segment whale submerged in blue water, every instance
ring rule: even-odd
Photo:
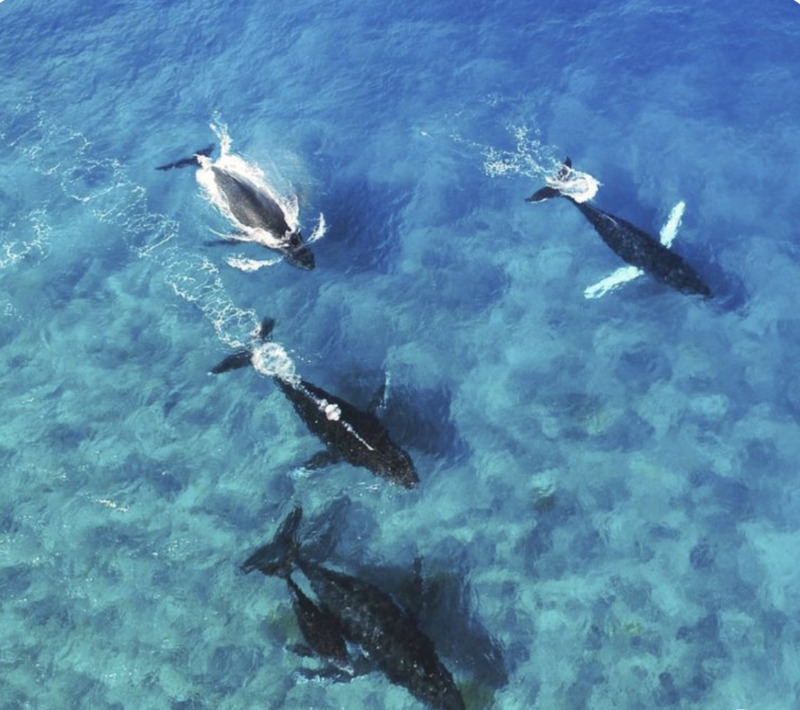
[[[414,696],[436,710],[465,710],[465,704],[451,674],[439,659],[432,641],[419,627],[415,617],[396,603],[392,597],[374,585],[350,575],[311,561],[301,554],[297,533],[302,517],[302,508],[296,507],[284,520],[272,541],[256,550],[240,567],[247,573],[257,569],[267,576],[277,576],[286,580],[293,598],[293,604],[304,639],[315,654],[340,666],[347,663],[347,642],[357,646],[369,662],[378,668],[392,683],[404,687]],[[291,577],[297,572],[301,572],[314,594],[316,602],[303,593]]]
[[[605,243],[626,262],[640,269],[655,279],[681,292],[711,297],[712,291],[686,260],[663,244],[658,239],[627,221],[593,206],[586,201],[579,201],[562,188],[559,184],[568,184],[573,165],[568,157],[556,178],[550,185],[542,188],[525,200],[529,203],[541,202],[554,197],[562,197],[573,203],[595,229]]]

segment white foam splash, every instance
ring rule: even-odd
[[[583,295],[588,299],[596,299],[643,275],[643,271],[634,265],[619,268],[609,276],[593,285],[586,288]],[[686,206],[684,201],[679,201],[672,209],[665,224],[660,231],[660,241],[665,247],[670,248],[678,232]]]
[[[341,409],[337,404],[329,402],[324,398],[318,398],[308,390],[298,378],[295,382],[288,381],[299,391],[314,402],[321,412],[323,412],[328,420],[340,422],[343,428],[367,449],[371,451],[376,451],[356,430],[351,424],[342,418],[342,413]]]
[[[260,373],[269,377],[277,377],[295,387],[300,386],[300,379],[296,372],[294,363],[281,345],[273,341],[269,341],[260,344],[254,348],[252,359],[253,366]]]
[[[0,226],[0,269],[4,269],[36,254],[45,259],[49,251],[52,229],[46,220],[46,212],[42,209],[35,209],[23,216],[30,226],[23,225],[13,222],[4,227]]]
[[[387,368],[385,375],[383,394],[379,403],[377,409],[382,411],[386,408],[388,401],[391,382],[391,371]]]
[[[541,181],[549,175],[556,173],[561,166],[561,162],[554,157],[552,148],[543,144],[534,131],[526,126],[510,126],[508,130],[512,135],[515,142],[514,150],[499,149],[474,143],[472,144],[481,150],[484,156],[483,168],[486,175],[492,178],[511,176],[521,176],[533,178]]]
[[[98,499],[94,501],[106,507],[124,513],[129,511],[129,508],[121,505],[110,499]]]
[[[0,301],[0,317],[18,320],[23,320],[23,319],[18,310],[10,300],[4,299]]]
[[[597,193],[601,183],[590,174],[562,165],[555,175],[549,175],[545,177],[545,181],[548,186],[571,198],[576,202],[582,203],[594,198]]]
[[[220,153],[224,156],[229,154],[233,142],[229,132],[227,124],[223,122],[215,112],[214,120],[216,121],[208,125],[217,137],[220,143]]]
[[[561,160],[556,157],[554,147],[543,144],[538,136],[538,132],[526,126],[512,125],[507,128],[514,139],[514,148],[510,150],[496,148],[465,140],[457,136],[452,136],[457,142],[466,143],[480,150],[484,157],[483,170],[488,177],[527,177],[555,188],[580,203],[594,198],[601,184],[597,179],[587,173],[566,167]]]
[[[370,445],[367,441],[363,439],[351,425],[342,419],[342,423],[346,430],[355,438],[366,448],[371,451],[375,451],[375,448]]]
[[[334,403],[329,403],[325,398],[316,401],[320,409],[325,415],[328,420],[333,421],[339,421],[342,413],[340,407]]]

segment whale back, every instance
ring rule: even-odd
[[[451,674],[439,659],[432,641],[418,626],[414,616],[399,606],[390,596],[374,585],[342,572],[338,572],[306,560],[300,560],[299,565],[321,602],[338,616],[348,638],[362,647],[392,683],[403,686],[419,699],[433,707],[443,710],[465,710],[464,702]]]
[[[351,465],[365,467],[378,476],[407,488],[414,488],[419,480],[411,458],[390,439],[388,431],[373,413],[363,411],[317,386],[303,380],[297,386],[276,377],[276,383],[293,405],[295,410],[311,432],[317,436],[328,448]]]
[[[212,166],[215,182],[220,191],[224,195],[231,213],[239,223],[246,227],[266,230],[277,236],[281,237],[291,230],[288,225],[283,211],[276,201],[270,196],[245,179],[216,166]]]
[[[580,203],[570,199],[592,225],[605,243],[620,257],[629,264],[638,267],[658,280],[684,293],[692,293],[710,297],[712,292],[696,272],[680,255],[663,245],[658,239],[625,220],[586,203]]]

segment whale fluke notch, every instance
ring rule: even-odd
[[[179,168],[200,165],[199,156],[209,157],[215,148],[215,144],[213,143],[197,151],[190,157],[181,159],[177,161],[158,166],[155,169],[160,171],[164,171]]]

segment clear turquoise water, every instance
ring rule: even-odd
[[[800,321],[797,311],[800,132],[800,6],[787,0],[759,4],[614,2],[555,4],[296,2],[285,8],[194,2],[85,3],[0,2],[0,148],[0,351],[3,416],[0,422],[0,708],[418,708],[420,703],[376,673],[345,684],[300,682],[293,670],[309,663],[285,649],[299,638],[284,584],[238,573],[237,565],[271,534],[288,505],[301,503],[312,520],[335,502],[337,540],[330,563],[399,591],[420,556],[427,595],[421,620],[473,709],[800,708],[800,610],[798,456],[800,452]],[[423,484],[410,494],[342,464],[306,476],[301,464],[320,448],[274,385],[250,371],[214,380],[205,373],[265,315],[277,318],[276,335],[303,376],[364,407],[388,376],[386,423],[417,464]],[[161,174],[152,168],[214,141],[209,123],[226,123],[236,152],[298,191],[306,233],[322,211],[329,229],[314,246],[318,269],[303,273],[284,264],[245,274],[224,263],[229,253],[263,256],[255,249],[204,246],[227,225],[201,197],[190,171]],[[678,200],[688,205],[675,245],[709,281],[718,298],[705,304],[640,279],[596,301],[582,293],[620,263],[567,203],[524,204],[554,161],[566,154],[603,183],[596,203],[656,233]]]

